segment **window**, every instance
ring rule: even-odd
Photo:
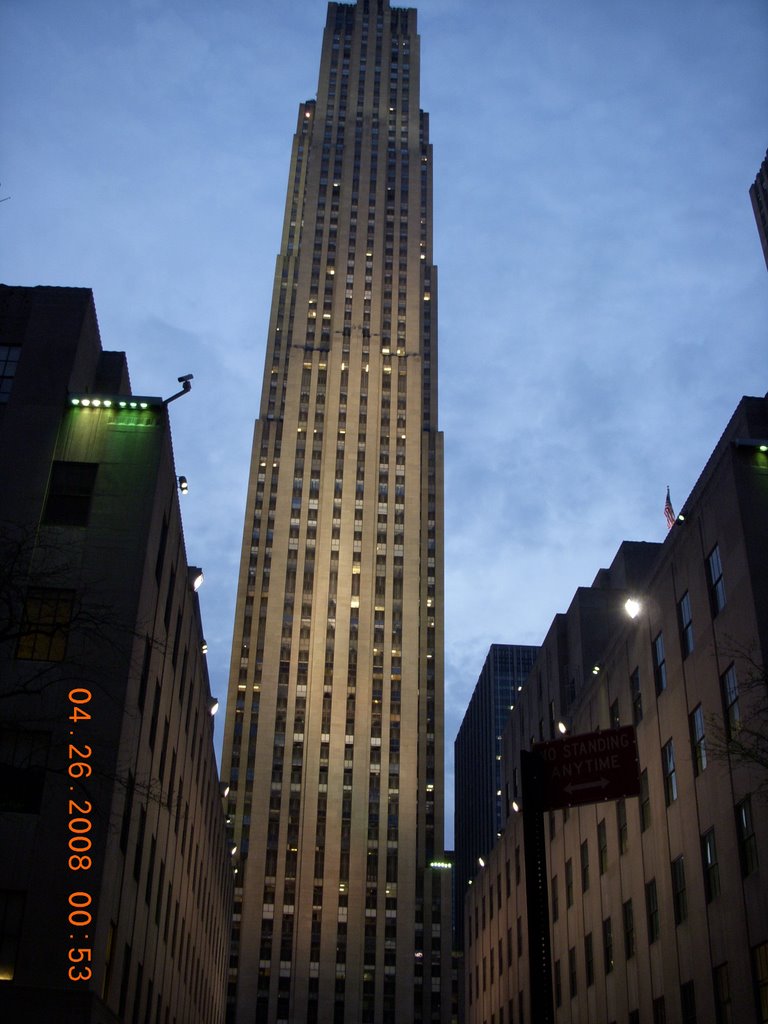
[[[0,403],[7,403],[20,358],[21,346],[0,345]]]
[[[681,997],[682,1024],[696,1024],[697,1019],[696,1015],[694,983],[692,980],[682,984],[680,989]]]
[[[653,641],[652,654],[653,658],[654,676],[657,696],[659,695],[667,688],[667,678],[663,634],[660,632]]]
[[[558,1008],[562,1005],[562,991],[561,968],[561,962],[559,959],[555,961],[554,968],[554,987],[555,1007]]]
[[[733,1024],[733,1020],[731,1008],[731,996],[727,964],[723,964],[713,968],[713,983],[715,1006],[715,1024]]]
[[[678,623],[680,634],[681,651],[683,659],[687,658],[692,652],[694,647],[691,604],[689,594],[687,591],[678,603]]]
[[[566,892],[566,901],[567,907],[571,907],[573,904],[573,875],[572,860],[569,858],[566,862],[566,878],[565,882]]]
[[[15,972],[17,954],[21,931],[25,896],[23,892],[10,890],[0,890],[0,981],[13,981]]]
[[[627,820],[625,799],[622,798],[617,801],[616,807],[617,817],[617,825],[619,849],[621,855],[627,852],[628,846],[628,824]]]
[[[52,466],[47,498],[43,514],[43,522],[52,525],[83,526],[87,525],[97,472],[98,464],[94,463],[55,461]]]
[[[569,984],[570,998],[573,999],[577,994],[576,954],[575,947],[571,947],[568,953],[569,975]]]
[[[667,688],[667,659],[664,649],[664,634],[660,632],[653,642],[653,676],[656,686],[656,695],[663,693]]]
[[[630,959],[635,954],[635,939],[632,900],[630,899],[623,904],[622,909],[625,955],[626,959]]]
[[[50,742],[50,734],[42,731],[1,729],[0,734],[0,812],[29,813],[40,813]]]
[[[598,839],[599,861],[599,872],[601,876],[607,871],[608,861],[608,856],[607,833],[605,819],[602,819],[598,824],[597,835]]]
[[[711,902],[720,892],[719,872],[714,827],[701,836],[701,849],[706,901]]]
[[[717,615],[725,605],[726,600],[721,559],[718,545],[715,545],[707,559],[707,573],[711,608],[713,617]]]
[[[658,900],[657,889],[655,879],[653,879],[645,885],[645,891],[648,935],[648,943],[651,944],[659,938],[660,930],[660,926]]]
[[[643,716],[642,697],[640,681],[639,669],[635,668],[630,677],[630,688],[632,704],[633,722],[636,726],[642,720]]]
[[[586,892],[589,888],[589,859],[588,842],[586,839],[581,845],[580,850],[581,880],[582,892]]]
[[[640,779],[640,793],[639,798],[640,824],[641,832],[645,831],[650,827],[651,819],[651,807],[648,775],[647,768],[641,772]]]
[[[610,724],[610,728],[618,728],[621,726],[619,705],[619,701],[615,700],[610,706],[609,712]]]
[[[676,778],[675,757],[673,741],[671,739],[662,747],[662,768],[664,780],[665,799],[667,807],[677,799],[677,785]]]
[[[586,934],[584,939],[585,961],[586,982],[588,987],[594,984],[594,960],[592,932]]]
[[[559,915],[558,881],[557,875],[552,877],[551,884],[552,917],[552,921],[557,922]]]
[[[605,973],[608,974],[612,972],[614,967],[614,955],[611,917],[607,917],[602,924],[604,959],[604,965]]]
[[[665,1000],[663,996],[653,999],[652,1009],[653,1019],[653,1024],[666,1024],[666,1019]]]
[[[16,655],[20,659],[46,661],[62,661],[66,653],[67,639],[73,611],[74,599],[74,591],[54,588],[31,588],[27,593]]]
[[[756,837],[754,830],[751,806],[751,798],[748,796],[736,805],[736,823],[742,874],[745,878],[755,871],[758,865]]]
[[[673,905],[675,922],[678,926],[685,921],[687,917],[687,902],[685,877],[684,858],[681,856],[671,862],[671,867],[673,898]]]
[[[697,776],[703,772],[707,764],[706,748],[704,730],[704,713],[700,703],[689,716],[689,726],[694,774]]]
[[[758,1018],[761,1024],[768,1022],[768,943],[763,943],[753,949],[753,963],[754,981],[757,1004]]]
[[[732,663],[721,677],[721,687],[727,738],[730,739],[740,729],[739,691],[735,668]]]

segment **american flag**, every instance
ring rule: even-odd
[[[664,513],[668,528],[669,530],[674,525],[676,518],[671,502],[669,486],[667,487],[666,498],[664,508]]]

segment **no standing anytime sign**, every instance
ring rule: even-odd
[[[640,791],[639,767],[635,731],[633,725],[621,728],[573,736],[533,745],[536,802],[541,810],[551,810],[638,795]]]

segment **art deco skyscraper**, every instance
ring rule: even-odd
[[[419,42],[414,9],[390,9],[388,0],[361,0],[356,4],[328,4],[317,98],[301,104],[292,152],[281,249],[277,261],[263,386],[254,439],[241,562],[223,760],[239,868],[230,981],[230,1021],[339,1022],[448,1021],[450,1012],[450,881],[439,863],[443,850],[443,457],[437,422],[436,271],[432,262],[432,160],[427,115],[419,110]]]

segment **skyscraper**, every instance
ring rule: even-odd
[[[437,420],[436,271],[432,262],[432,159],[427,115],[419,110],[419,42],[414,9],[390,9],[387,0],[361,0],[356,4],[329,4],[316,99],[301,103],[291,157],[282,241],[277,261],[260,408],[254,435],[237,602],[223,759],[233,834],[239,857],[229,997],[230,1021],[366,1022],[448,1020],[450,1005],[449,877],[439,864],[443,850],[443,459]]]
[[[490,648],[455,740],[455,868],[454,875],[456,916],[455,923],[457,949],[463,949],[463,914],[461,910],[466,889],[479,869],[478,858],[486,856],[493,847],[506,819],[502,799],[501,744],[502,734],[511,711],[538,655],[539,647],[522,645],[492,644]]]

